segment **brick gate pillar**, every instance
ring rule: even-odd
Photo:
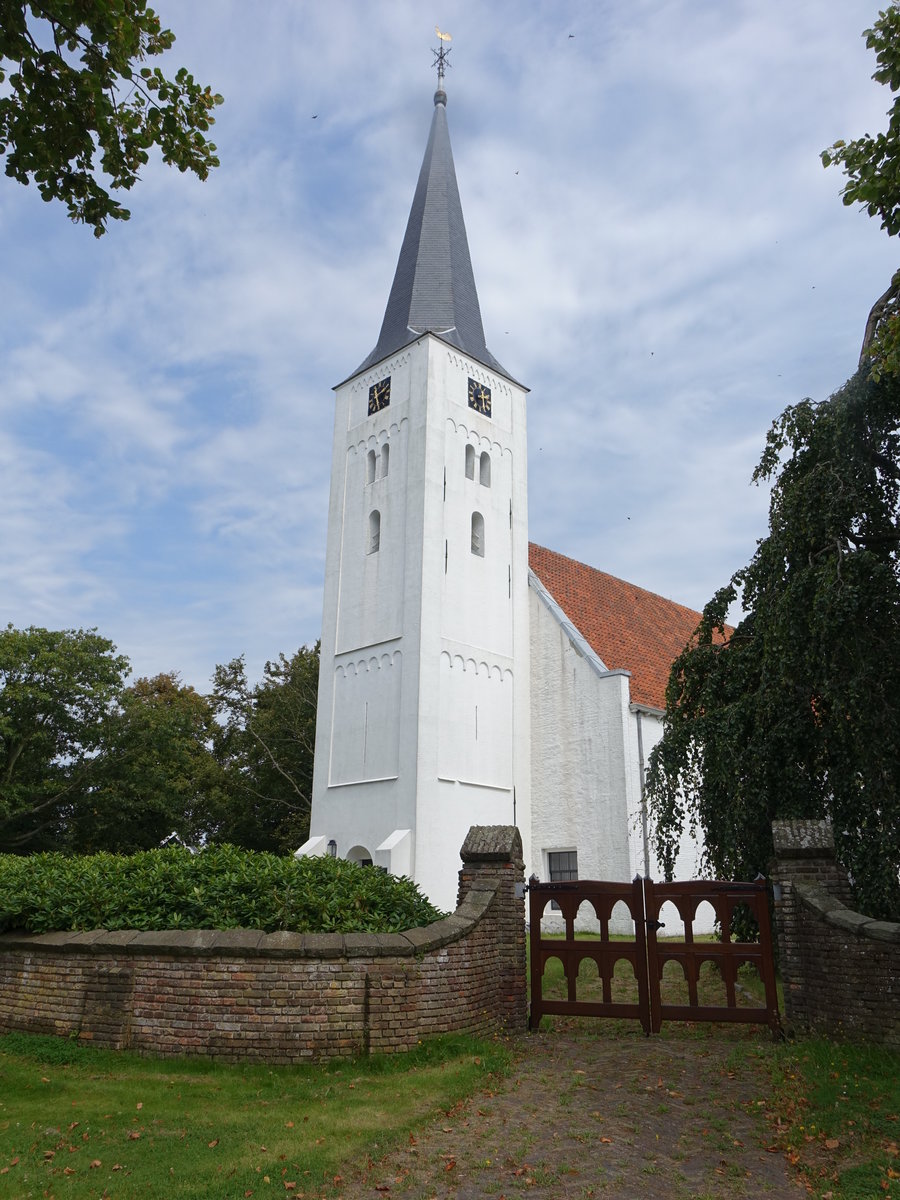
[[[827,988],[825,980],[819,978],[828,967],[817,945],[811,945],[804,929],[801,901],[795,885],[816,884],[844,905],[850,903],[850,887],[846,873],[836,859],[831,821],[819,819],[783,819],[772,822],[775,863],[772,879],[775,886],[775,919],[779,950],[779,964],[783,983],[785,1014],[788,1024],[810,1027],[815,1007],[809,990],[818,984]]]
[[[509,1031],[524,1031],[527,1020],[527,990],[523,848],[520,834],[516,826],[472,826],[460,851],[463,866],[459,874],[458,903],[461,907],[471,893],[490,890],[495,894],[486,915],[495,949],[498,970],[497,991],[499,1015]]]

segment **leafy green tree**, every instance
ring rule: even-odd
[[[127,659],[116,654],[114,644],[93,630],[52,631],[35,627],[19,630],[10,625],[0,633],[0,849],[17,852],[57,847],[63,824],[88,789],[109,712],[120,693],[129,668]]]
[[[212,703],[169,672],[151,678],[141,678],[125,689],[105,722],[101,747],[92,773],[91,788],[79,810],[73,814],[67,844],[80,853],[102,851],[129,853],[159,846],[164,837],[175,831],[186,844],[201,841],[214,817],[224,776],[211,751],[216,727]]]
[[[707,605],[693,641],[674,664],[668,687],[664,737],[652,754],[648,783],[657,846],[671,874],[679,833],[686,826],[705,835],[707,866],[722,878],[749,878],[768,870],[772,855],[771,820],[775,817],[831,817],[840,859],[850,871],[860,908],[874,916],[900,918],[900,579],[897,574],[900,539],[900,378],[887,374],[876,380],[862,370],[823,404],[806,400],[787,409],[771,428],[754,480],[773,480],[768,532],[751,560]],[[732,632],[725,623],[729,606],[740,597],[746,615]]]
[[[312,786],[319,659],[319,643],[312,647],[302,647],[289,659],[282,652],[276,661],[265,664],[263,680],[253,688],[248,684],[243,656],[215,668],[213,698],[220,725],[215,754],[227,774],[230,798],[223,808],[215,832],[216,839],[255,849],[288,852],[297,848],[308,836]]]
[[[222,97],[196,82],[184,67],[168,78],[159,67],[140,65],[171,48],[175,38],[144,0],[0,0],[0,85],[0,154],[6,153],[6,174],[26,185],[33,179],[44,201],[62,199],[72,220],[90,225],[98,238],[105,232],[108,219],[126,220],[131,214],[112,197],[109,190],[130,190],[154,146],[158,147],[165,162],[205,179],[218,162],[215,146],[206,136]]]
[[[823,166],[840,165],[849,179],[841,193],[845,205],[861,204],[870,216],[880,218],[881,225],[891,237],[900,233],[900,96],[888,111],[888,130],[873,136],[867,134],[849,142],[839,140],[821,154]],[[883,373],[900,374],[900,270],[894,274],[889,287],[872,308],[864,335],[860,365],[867,363],[876,378]],[[900,90],[900,8],[892,2],[879,16],[872,28],[864,31],[867,47],[875,51],[878,66],[872,77],[878,82],[887,85],[893,94]]]

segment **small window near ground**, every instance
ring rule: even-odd
[[[548,868],[551,882],[560,882],[578,879],[577,850],[548,852]]]
[[[549,879],[550,883],[564,882],[578,879],[577,850],[548,852],[547,856],[548,862]],[[551,901],[551,908],[558,911],[559,907],[556,901]]]

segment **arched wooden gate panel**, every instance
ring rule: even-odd
[[[659,883],[638,877],[630,884],[590,881],[541,883],[533,878],[529,884],[531,998],[529,1028],[537,1029],[544,1015],[572,1015],[639,1019],[646,1034],[659,1031],[663,1020],[765,1023],[774,1031],[780,1030],[766,883],[763,878],[752,883],[709,881]],[[737,1004],[737,974],[744,962],[757,969],[765,991],[764,1005]],[[666,962],[678,963],[687,985],[688,1003],[663,1003],[661,980]],[[712,962],[724,984],[725,1004],[701,1003],[697,987],[704,962]],[[617,961],[631,963],[637,984],[637,1002],[613,1001],[612,982]],[[567,993],[566,1000],[545,999],[542,994],[544,970],[552,957],[561,960]],[[720,933],[717,940],[694,941],[693,923],[698,906],[705,901],[713,907]],[[587,959],[596,965],[603,999],[577,1000],[577,983],[580,966]],[[732,919],[737,908],[744,908],[759,926],[758,942],[732,941]],[[610,915],[619,901],[629,909],[634,928],[633,939],[613,939],[609,932]],[[576,938],[574,926],[577,912],[584,901],[592,906],[599,925],[599,937]],[[668,901],[675,906],[683,924],[683,937],[658,937],[661,910]],[[563,936],[541,935],[541,918],[548,903],[557,904],[565,926]]]

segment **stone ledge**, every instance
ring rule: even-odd
[[[392,934],[263,932],[249,929],[215,930],[171,930],[149,931],[124,930],[58,931],[40,934],[17,931],[0,934],[0,953],[15,951],[65,951],[69,953],[98,955],[125,950],[130,955],[155,955],[290,959],[382,958],[388,956],[417,956],[443,947],[460,939],[471,931],[487,911],[496,894],[499,884],[471,889],[455,913],[430,925]]]
[[[794,879],[792,886],[798,896],[806,906],[820,915],[825,922],[843,931],[880,941],[900,944],[900,923],[879,921],[855,912],[831,895],[819,885],[805,883]]]

